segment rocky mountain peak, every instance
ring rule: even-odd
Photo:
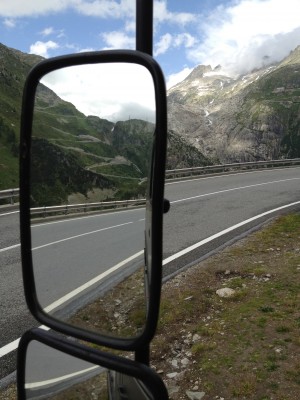
[[[267,65],[234,79],[224,75],[220,66],[213,69],[209,66],[200,65],[194,69],[186,79],[172,88],[168,92],[168,119],[169,127],[184,137],[207,157],[214,161],[225,162],[249,161],[287,157],[300,157],[300,138],[299,134],[300,124],[300,45],[283,60],[279,64]]]
[[[187,76],[186,81],[192,81],[196,79],[200,79],[203,78],[204,74],[212,71],[212,67],[209,65],[199,65],[195,68],[194,68],[192,72]]]

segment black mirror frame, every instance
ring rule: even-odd
[[[119,373],[128,375],[141,381],[153,396],[155,400],[168,400],[168,392],[160,376],[147,366],[141,363],[115,355],[103,352],[79,343],[75,343],[54,333],[45,331],[39,328],[33,328],[23,334],[20,341],[17,354],[17,384],[18,400],[26,400],[26,394],[25,384],[26,380],[26,360],[27,348],[31,341],[36,341],[69,355]]]
[[[20,218],[21,240],[21,254],[23,278],[26,302],[30,311],[37,320],[53,329],[74,337],[108,347],[122,350],[135,351],[142,349],[150,343],[155,334],[159,312],[162,275],[162,249],[163,207],[167,127],[166,87],[163,74],[159,65],[150,55],[134,50],[107,50],[109,51],[91,52],[67,55],[45,60],[36,65],[30,72],[24,86],[22,105],[20,139]],[[104,63],[133,63],[145,66],[152,76],[155,91],[156,111],[156,129],[154,135],[153,153],[151,175],[151,201],[145,206],[152,209],[150,226],[151,232],[150,244],[151,252],[150,258],[152,265],[150,287],[148,293],[148,303],[145,327],[141,334],[133,338],[121,338],[102,335],[73,326],[55,319],[44,312],[38,301],[34,279],[32,259],[32,249],[30,225],[30,175],[31,137],[35,95],[37,86],[41,77],[50,72],[60,68],[77,65]]]

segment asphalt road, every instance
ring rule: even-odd
[[[40,303],[43,307],[47,307],[59,299],[90,281],[121,262],[128,259],[133,255],[138,254],[135,259],[125,264],[134,263],[138,260],[141,267],[143,263],[143,254],[140,254],[144,248],[143,235],[145,211],[141,209],[130,210],[130,211],[105,214],[42,224],[33,225],[32,233],[33,257],[33,262],[37,285],[37,290]]]
[[[300,202],[300,168],[289,168],[266,171],[259,171],[176,182],[166,185],[165,197],[171,201],[171,209],[164,219],[164,274],[168,275],[202,257],[271,217],[277,213],[263,214],[291,203]],[[143,247],[144,210],[134,210],[71,220],[65,222],[41,224],[34,226],[33,231],[34,261],[43,267],[38,269],[48,277],[41,285],[40,294],[43,298],[42,303],[46,306],[54,300],[108,268],[140,251]],[[28,328],[37,325],[27,311],[24,299],[21,277],[20,254],[19,241],[18,214],[0,215],[0,314],[1,318],[0,331],[0,356],[2,347],[19,337]],[[13,352],[0,359],[0,380],[15,369],[15,356]],[[53,287],[51,281],[54,277],[64,284],[60,287],[56,285],[55,291],[46,290]],[[299,204],[291,208],[300,209]],[[277,212],[288,211],[288,208]],[[242,224],[252,218],[248,223]]]

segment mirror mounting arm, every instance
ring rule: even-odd
[[[136,49],[145,53],[152,55],[153,49],[153,0],[136,0]]]
[[[146,365],[148,366],[150,362],[150,347],[149,343],[147,344],[141,348],[140,348],[135,351],[135,361]]]

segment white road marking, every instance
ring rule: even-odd
[[[124,260],[112,267],[108,270],[94,278],[88,282],[59,299],[48,306],[44,310],[46,313],[52,311],[84,290],[96,283],[107,276],[111,273],[117,270],[123,266],[127,263],[138,257],[144,253],[144,250],[139,252]],[[0,349],[0,358],[13,351],[17,349],[20,339],[20,338],[17,339],[1,348]],[[42,325],[42,329],[48,330],[51,329],[47,327]]]
[[[5,216],[13,214],[19,213],[19,210],[15,211],[13,211],[6,213],[2,213],[1,212],[0,217],[2,216]]]
[[[20,247],[20,243],[15,245],[14,245],[1,249],[0,248],[0,252],[9,251],[7,250],[12,250],[12,249]]]
[[[249,174],[255,174],[269,172],[271,173],[275,171],[281,170],[285,170],[285,168],[276,168],[278,169],[274,169],[249,171],[238,172],[229,174],[217,175],[205,176],[201,176],[197,178],[196,177],[189,179],[185,179],[173,182],[168,182],[168,180],[165,181],[165,186],[170,185],[183,184],[181,183],[196,181],[201,180],[218,179],[227,178],[233,176]],[[294,169],[299,169],[299,167],[290,167],[289,170]]]
[[[103,231],[115,228],[124,226],[130,224],[134,223],[133,222],[129,222],[125,223],[100,229],[95,231],[87,232],[82,234],[76,235],[66,238],[56,241],[52,242],[39,246],[33,248],[32,250],[36,250],[56,244],[70,240],[89,235]],[[14,245],[1,249],[0,248],[0,252],[8,251],[18,247],[20,247],[20,243],[15,245]]]
[[[17,339],[13,341],[14,342],[9,343],[1,348],[0,349],[0,358],[4,356],[17,349],[17,348],[19,344],[20,338]],[[46,326],[43,325],[38,328],[48,331],[49,329],[50,331],[50,328]]]
[[[177,253],[163,260],[163,265],[165,265],[185,254],[203,245],[208,243],[213,240],[246,224],[262,217],[293,206],[300,204],[300,201],[291,203],[268,211],[248,219],[228,228],[205,239],[185,249],[184,249]],[[0,349],[0,358],[12,351],[16,350],[20,339],[16,339],[16,340],[6,345]],[[116,268],[119,264],[112,268]],[[48,330],[50,328],[44,327]],[[53,303],[49,307],[53,305]]]
[[[56,308],[63,304],[94,284],[100,281],[113,272],[114,272],[129,262],[138,257],[144,253],[144,250],[141,251],[122,261],[96,277],[67,294],[51,304],[44,309],[45,312],[48,313],[52,311]]]
[[[300,204],[300,201],[292,203],[291,203],[268,211],[250,218],[230,227],[215,234],[193,245],[188,247],[169,257],[164,260],[163,261],[163,265],[165,265],[186,254],[204,245],[215,239],[220,237],[232,231],[253,221],[268,215],[287,208],[290,207]]]
[[[31,383],[25,383],[25,389],[36,389],[41,387],[55,384],[69,379],[77,376],[82,375],[96,369],[101,368],[97,365],[96,365],[89,368],[79,371],[65,375],[55,378],[44,381],[37,382]]]
[[[245,189],[261,186],[268,185],[276,183],[286,182],[296,180],[300,180],[300,176],[299,178],[292,178],[267,182],[265,182],[257,184],[242,186],[229,189],[226,189],[218,191],[202,194],[187,198],[176,200],[169,202],[172,204],[191,200],[203,197],[211,196],[212,195],[235,191]]]
[[[52,242],[42,245],[35,247],[31,250],[37,250],[46,247],[56,244],[74,239],[85,236],[104,231],[115,228],[124,226],[129,224],[133,224],[133,222],[129,222],[125,223],[103,228],[93,231],[88,232],[81,234],[72,236],[67,238],[61,239],[57,241]]]
[[[32,225],[32,228],[38,227],[46,225],[58,224],[62,223],[66,223],[84,219],[86,219],[98,217],[102,217],[109,216],[121,213],[125,212],[124,211],[124,210],[120,211],[117,211],[108,213],[96,214],[80,217],[68,218],[55,221],[39,223],[35,224]],[[127,212],[134,212],[141,209],[129,209],[125,211]]]

